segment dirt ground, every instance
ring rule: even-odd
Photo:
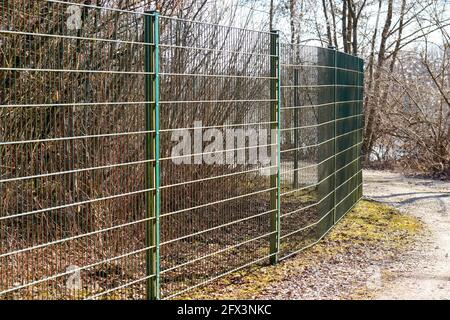
[[[423,223],[425,232],[419,236],[414,238],[414,242],[404,250],[397,250],[389,246],[389,242],[394,242],[386,231],[386,240],[374,246],[378,254],[371,254],[370,250],[374,248],[371,239],[367,239],[367,249],[360,253],[359,257],[355,257],[360,245],[356,243],[346,249],[344,255],[334,254],[336,261],[317,263],[312,271],[295,274],[279,284],[271,284],[263,297],[278,299],[406,299],[420,300],[425,299],[450,299],[450,182],[446,182],[427,179],[405,177],[399,173],[367,170],[364,173],[364,194],[365,198],[386,204],[397,209],[407,216],[416,218]],[[347,217],[336,228],[335,232],[339,233],[342,226],[354,217]]]
[[[407,267],[402,270],[402,263],[397,269],[391,270],[395,276],[395,280],[384,283],[375,296],[376,299],[450,299],[450,182],[445,182],[423,179],[407,178],[397,173],[374,171],[364,171],[364,194],[368,198],[388,204],[397,208],[420,219],[427,227],[430,232],[405,259],[404,263]]]
[[[258,266],[235,273],[189,294],[182,298],[193,299],[450,299],[450,183],[424,179],[406,178],[399,174],[382,171],[364,171],[364,193],[366,198],[344,217],[320,243],[274,266]]]

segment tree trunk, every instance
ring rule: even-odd
[[[375,83],[373,93],[374,104],[367,111],[367,120],[364,140],[363,143],[363,151],[366,163],[369,159],[370,152],[372,151],[375,140],[375,134],[379,124],[376,120],[380,107],[380,99],[381,77],[382,68],[386,59],[386,47],[390,32],[389,33],[392,22],[393,10],[393,0],[389,0],[388,5],[387,14],[382,34],[377,65],[375,72],[374,81]]]

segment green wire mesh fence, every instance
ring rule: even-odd
[[[51,0],[41,1],[1,1],[0,49],[0,299],[171,299],[217,278],[253,264],[275,263],[316,243],[362,197],[360,152],[362,131],[363,63],[361,59],[329,49],[281,44],[277,32],[263,32],[186,20],[143,11],[142,1],[135,1],[125,9]]]

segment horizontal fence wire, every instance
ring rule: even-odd
[[[362,197],[361,148],[362,138],[363,60],[331,49],[279,43],[278,33],[257,31],[171,17],[145,11],[141,1],[129,1],[128,5],[113,7],[54,0],[39,1],[18,0],[1,3],[0,42],[0,299],[168,299],[187,295],[188,291],[253,264],[275,263],[317,243]]]

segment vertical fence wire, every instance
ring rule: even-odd
[[[138,0],[126,7],[109,8],[57,0],[35,1],[18,0],[1,4],[0,39],[0,299],[169,299],[230,273],[253,264],[274,263],[316,243],[362,197],[361,153],[362,129],[363,63],[361,59],[329,49],[279,43],[278,33],[257,31],[186,20],[143,11]]]

